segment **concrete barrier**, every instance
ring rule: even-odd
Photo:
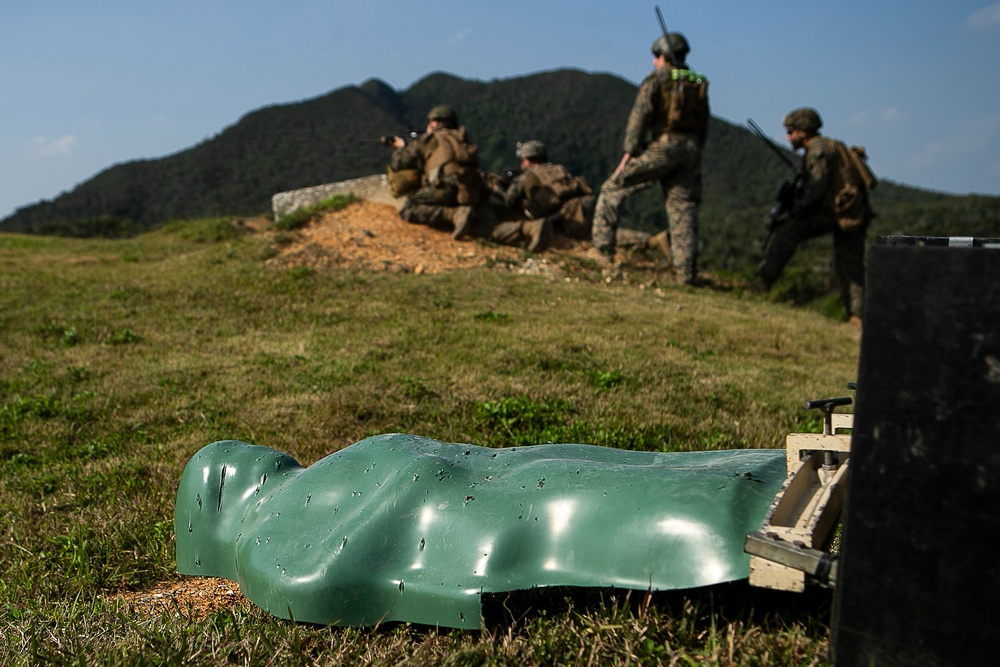
[[[392,196],[385,173],[365,177],[278,193],[272,196],[272,209],[275,221],[301,208],[315,205],[336,195],[352,194],[360,199],[389,204],[400,210],[405,198]]]

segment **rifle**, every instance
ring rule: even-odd
[[[680,65],[676,58],[671,45],[668,32],[662,14],[658,5],[655,5],[655,12],[664,38],[671,62],[675,67]]]
[[[378,143],[385,146],[391,147],[393,146],[398,135],[382,135],[377,139],[361,139],[357,142],[361,144]],[[422,134],[420,131],[409,129],[401,136],[405,143],[408,143]]]
[[[770,222],[767,235],[762,245],[762,251],[766,249],[775,231],[790,218],[790,213],[794,205],[795,196],[802,176],[801,171],[780,147],[775,144],[752,119],[748,118],[747,123],[751,130],[758,137],[795,173],[793,179],[784,181],[780,187],[776,197],[777,204],[770,209],[769,214]]]
[[[520,167],[510,166],[505,166],[500,171],[498,175],[498,179],[500,183],[505,189],[510,185],[514,178],[518,176],[522,171]]]

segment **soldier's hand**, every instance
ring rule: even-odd
[[[617,177],[624,169],[626,165],[631,158],[631,153],[624,153],[618,165],[614,171],[613,176]]]

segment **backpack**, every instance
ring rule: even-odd
[[[708,80],[704,75],[687,69],[674,69],[670,71],[669,96],[669,103],[666,113],[666,130],[693,133],[703,135],[707,132],[710,113],[708,98]]]
[[[838,158],[838,178],[840,187],[834,197],[834,212],[841,230],[847,232],[863,229],[873,216],[869,202],[868,193],[877,186],[877,180],[867,163],[867,155],[864,148],[856,146],[849,147],[841,141],[835,141]]]
[[[559,215],[555,222],[557,231],[572,238],[587,240],[591,238],[593,215],[596,199],[592,193],[581,196],[575,197],[565,201],[559,211]]]
[[[387,181],[391,192],[394,197],[401,197],[417,190],[421,186],[420,174],[419,170],[413,169],[402,169],[394,170],[391,166],[387,165],[386,170]]]
[[[869,191],[874,190],[879,182],[867,163],[868,158],[866,150],[863,146],[850,146],[847,151],[847,156],[856,171],[857,176]]]
[[[457,196],[459,205],[475,205],[479,201],[481,181],[477,146],[469,142],[465,128],[455,129],[440,129],[435,131],[433,136],[437,139],[437,145],[433,152],[427,159],[424,167],[428,182],[436,185],[444,176],[451,176],[457,187]]]
[[[532,182],[526,189],[525,193],[531,213],[536,217],[543,217],[558,210],[564,202],[576,197],[591,194],[592,190],[584,178],[571,175],[569,171],[560,165],[550,163],[536,166],[532,170]]]

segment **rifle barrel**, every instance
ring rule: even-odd
[[[673,51],[670,41],[667,28],[660,9],[658,5],[655,5],[655,11],[666,45],[672,63],[676,66],[680,65],[677,60]]]
[[[757,136],[790,168],[794,171],[797,171],[797,167],[789,157],[770,139],[753,119],[748,118],[747,123],[756,136]]]

